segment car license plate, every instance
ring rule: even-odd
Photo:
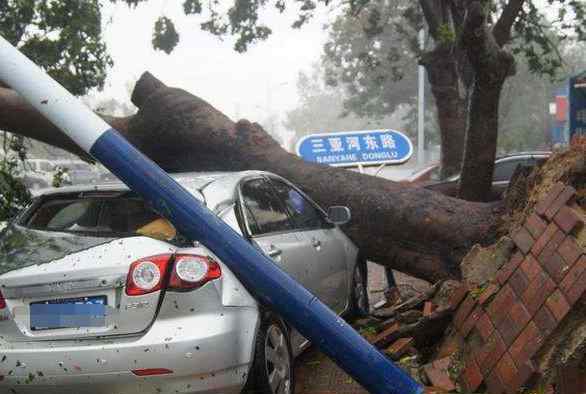
[[[53,329],[103,327],[106,325],[106,311],[107,301],[106,296],[95,296],[93,297],[85,297],[66,299],[43,301],[30,304],[30,326],[33,331]]]

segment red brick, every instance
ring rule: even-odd
[[[535,241],[529,232],[525,227],[521,227],[516,231],[512,234],[512,238],[515,243],[520,250],[526,255],[531,249]]]
[[[480,306],[477,306],[473,311],[467,318],[460,328],[459,333],[465,338],[473,328],[480,317],[484,312]]]
[[[559,394],[586,394],[586,373],[578,366],[570,368],[565,368],[560,371],[558,391],[559,391]]]
[[[450,366],[451,362],[451,357],[447,356],[449,357],[444,357],[433,361],[432,363],[433,367],[442,370],[448,370]]]
[[[546,197],[539,201],[537,205],[535,206],[535,210],[538,214],[543,216],[549,207],[556,199],[565,188],[565,184],[559,182],[553,185]]]
[[[436,368],[431,364],[424,365],[424,371],[429,380],[433,386],[442,389],[446,391],[452,391],[456,389],[454,382],[450,378],[448,371],[442,369]]]
[[[521,366],[534,356],[536,352],[540,349],[543,343],[544,339],[539,330],[534,322],[530,322],[521,333],[509,349],[511,355],[517,366]]]
[[[435,308],[435,307],[431,301],[426,301],[424,304],[423,312],[423,316],[425,317],[430,316],[433,312]]]
[[[561,256],[570,266],[573,265],[583,252],[581,248],[578,245],[574,237],[568,235],[560,245],[558,249],[558,252]]]
[[[561,283],[560,287],[567,296],[571,288],[576,282],[579,278],[582,273],[586,271],[586,255],[583,255],[574,265],[570,270]]]
[[[546,305],[543,305],[540,309],[536,314],[533,319],[533,321],[536,325],[545,338],[554,331],[558,324],[555,317]]]
[[[497,330],[495,330],[487,342],[480,349],[475,349],[475,354],[476,360],[478,364],[482,371],[489,371],[493,368],[503,355],[507,348],[505,344]]]
[[[583,271],[580,276],[566,293],[568,302],[573,305],[580,299],[586,290],[586,271]]]
[[[562,293],[558,288],[547,300],[546,305],[550,311],[554,316],[559,323],[565,316],[566,316],[570,309],[570,305]]]
[[[559,247],[565,238],[565,234],[562,231],[558,230],[551,238],[545,247],[544,247],[539,255],[536,255],[539,262],[543,265],[546,263],[547,259],[549,259],[554,252],[556,252]]]
[[[524,255],[519,251],[518,251],[513,254],[511,259],[498,271],[497,276],[497,280],[502,286],[509,278],[518,267],[524,259]]]
[[[582,219],[575,210],[568,206],[562,206],[559,211],[553,218],[554,222],[559,226],[559,228],[567,234],[573,231],[573,229],[584,223]]]
[[[514,291],[516,295],[520,297],[529,285],[529,281],[526,275],[522,269],[518,269],[509,279],[508,283]]]
[[[532,213],[528,218],[525,224],[525,226],[530,233],[534,239],[538,239],[543,233],[547,227],[548,223],[540,217],[535,213]]]
[[[527,387],[532,385],[537,373],[537,369],[535,365],[532,361],[528,361],[520,366],[517,366],[517,374],[514,379],[510,384],[508,388],[510,393],[517,393],[519,389],[523,386]]]
[[[502,319],[506,318],[506,309],[512,304],[515,299],[515,295],[513,291],[509,285],[505,284],[486,309],[491,318],[494,324],[498,326],[498,325]]]
[[[519,269],[522,270],[526,277],[529,282],[532,282],[535,278],[541,271],[541,268],[538,262],[533,255],[527,255],[521,264]]]
[[[414,339],[410,337],[408,338],[401,338],[397,340],[390,346],[386,349],[386,353],[390,355],[394,359],[398,359],[409,350],[413,343]]]
[[[476,323],[476,330],[484,342],[488,341],[489,337],[494,333],[495,328],[490,318],[487,313],[482,313]]]
[[[555,289],[556,287],[554,282],[549,278],[548,274],[542,271],[529,285],[529,286],[521,297],[530,315],[535,314]]]
[[[453,293],[451,294],[449,299],[449,303],[452,309],[455,310],[465,298],[468,292],[468,288],[466,284],[463,284],[456,289],[455,289]]]
[[[566,186],[566,187],[555,200],[547,209],[544,214],[547,219],[552,220],[553,218],[559,211],[562,207],[569,203],[576,193],[576,190],[570,186]]]
[[[396,334],[399,330],[400,327],[398,323],[394,323],[394,324],[384,330],[380,333],[372,340],[372,344],[377,347],[383,348],[389,345]]]
[[[443,389],[435,387],[431,387],[428,386],[424,387],[424,394],[447,394],[447,392]],[[305,393],[304,391],[304,394],[338,394],[333,392],[323,393]]]
[[[554,281],[559,284],[564,278],[570,269],[570,266],[562,258],[557,252],[553,252],[542,264],[545,269]]]
[[[472,311],[476,304],[476,300],[475,300],[470,293],[466,298],[461,304],[456,313],[453,320],[456,327],[460,329],[464,323],[466,319]]]
[[[496,370],[494,370],[487,376],[486,376],[485,380],[488,390],[487,392],[491,394],[502,394],[506,392],[505,390],[506,388],[505,384],[501,381]]]
[[[543,249],[548,243],[552,237],[559,229],[555,223],[550,223],[546,229],[543,233],[535,242],[531,250],[531,253],[536,256],[540,254]]]
[[[481,305],[485,305],[491,298],[494,295],[500,290],[500,287],[496,284],[492,283],[489,285],[483,290],[479,298],[478,299],[478,303]]]
[[[469,392],[475,392],[479,387],[482,384],[483,378],[482,374],[478,365],[472,357],[467,360],[466,366],[462,374],[462,383],[465,389]]]
[[[511,356],[506,352],[497,364],[495,369],[499,377],[499,380],[505,384],[507,393],[511,391],[511,384],[515,381],[518,371],[514,362]]]
[[[531,320],[531,316],[521,301],[516,301],[506,311],[507,318],[501,320],[500,324],[496,326],[502,338],[506,345],[510,346],[521,332],[527,323]]]

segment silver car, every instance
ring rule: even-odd
[[[60,188],[45,192],[4,230],[0,238],[0,393],[68,393],[147,394],[154,393],[230,393],[249,392],[273,394],[292,394],[294,390],[293,359],[310,344],[286,322],[256,301],[224,264],[208,249],[183,237],[174,227],[134,193],[120,183],[97,186]],[[339,314],[368,313],[365,264],[354,245],[337,226],[349,221],[349,211],[343,207],[333,207],[326,213],[301,191],[283,178],[262,171],[214,174],[181,174],[173,177],[234,230],[265,252],[277,264]]]

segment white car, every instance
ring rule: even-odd
[[[279,316],[258,303],[224,264],[202,245],[188,241],[132,191],[120,183],[99,186],[67,187],[44,192],[0,235],[0,393],[62,394],[67,393],[133,394],[182,393],[238,393],[244,390],[267,394],[294,394],[293,360],[309,343]],[[356,247],[337,226],[350,220],[348,208],[332,207],[328,214],[291,183],[273,174],[261,172],[241,172],[220,174],[179,174],[174,178],[200,200],[222,220],[272,258],[274,262],[312,292],[337,313],[368,313],[365,261],[360,258]]]

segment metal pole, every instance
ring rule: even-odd
[[[425,163],[425,91],[425,69],[421,64],[418,68],[418,150],[417,159],[418,167],[422,167]],[[423,52],[425,48],[425,30],[421,29],[419,33],[419,40],[420,48]]]
[[[0,79],[17,91],[32,105],[83,148],[169,219],[184,235],[203,244],[219,257],[253,294],[259,302],[269,307],[290,323],[303,335],[316,345],[370,392],[376,394],[423,394],[423,388],[366,341],[350,326],[253,246],[222,221],[160,168],[129,143],[116,131],[74,97],[4,39],[0,36]]]

